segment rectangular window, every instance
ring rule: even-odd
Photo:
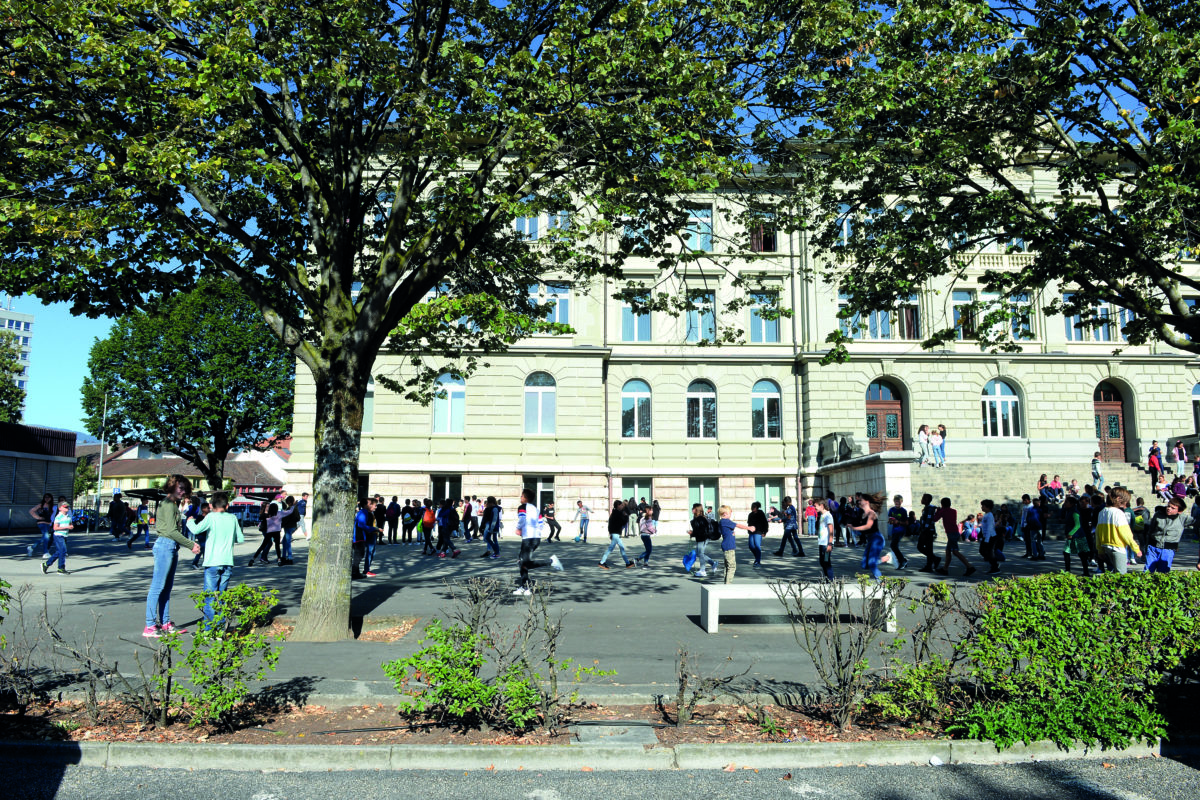
[[[690,521],[691,506],[699,502],[706,510],[710,506],[714,512],[719,506],[718,479],[710,477],[689,479],[689,493],[688,512]]]
[[[1135,318],[1134,313],[1128,309],[1118,308],[1117,312],[1116,335],[1120,341],[1128,341],[1128,337],[1124,331],[1127,326],[1132,323]]]
[[[843,335],[851,339],[857,340],[863,338],[863,329],[861,315],[857,313],[847,316],[843,316],[844,312],[849,308],[849,299],[846,293],[839,291],[839,301],[838,305],[839,315],[839,326]]]
[[[969,306],[975,301],[974,292],[967,290],[954,290],[952,294],[953,324],[956,331],[956,340],[974,340],[976,336],[976,322],[974,313]]]
[[[1102,306],[1098,311],[1098,315],[1101,321],[1100,325],[1094,329],[1094,340],[1100,342],[1111,342],[1113,337],[1110,309],[1106,306]]]
[[[752,224],[750,230],[750,251],[758,253],[773,253],[777,251],[778,238],[777,231],[774,221],[769,219],[764,219],[763,221]]]
[[[687,322],[686,341],[690,343],[696,343],[702,341],[715,341],[716,337],[715,326],[715,293],[711,291],[690,292],[690,298],[694,307],[688,310],[686,317]]]
[[[640,503],[644,497],[647,503],[652,503],[653,499],[652,479],[648,477],[622,477],[619,499],[626,500],[633,499],[635,503]],[[631,514],[633,509],[627,509]]]
[[[839,207],[839,213],[836,221],[838,230],[835,246],[844,246],[848,245],[853,236],[855,223],[854,217],[851,211],[850,205],[842,203]]]
[[[548,319],[552,322],[564,324],[570,324],[570,304],[571,286],[566,283],[546,283],[546,301],[552,304]]]
[[[781,510],[783,493],[783,480],[779,478],[756,478],[755,483],[755,499],[762,504],[763,513],[769,513],[771,506]]]
[[[445,499],[462,499],[462,475],[433,475],[431,479],[431,492],[430,497],[436,504]]]
[[[1064,314],[1064,329],[1065,337],[1067,342],[1078,342],[1086,340],[1085,331],[1081,325],[1082,320],[1081,315],[1077,314],[1071,315]],[[1068,303],[1074,300],[1074,294],[1064,294],[1063,299],[1064,303]]]
[[[633,306],[627,303],[622,307],[622,340],[626,342],[651,342],[651,316],[649,311],[635,312]],[[648,296],[643,294],[638,297],[643,302],[648,300]]]
[[[689,216],[688,223],[684,238],[686,247],[693,251],[712,252],[713,214],[712,206],[692,206],[687,208]]]
[[[897,337],[905,340],[917,340],[921,339],[919,304],[917,295],[911,295],[903,299],[898,307],[896,319],[897,325]]]
[[[26,331],[30,331],[31,329],[31,323],[27,321],[23,323],[23,330]]]
[[[553,230],[568,230],[570,226],[570,212],[566,211],[548,213],[548,229]]]
[[[1033,311],[1029,296],[1025,293],[1018,293],[1009,298],[1010,310],[1013,315],[1009,322],[1011,329],[1008,334],[1013,341],[1030,340],[1034,339],[1033,318]],[[988,292],[983,295],[984,301],[992,305],[1000,303],[999,294]]]
[[[752,343],[778,343],[780,339],[780,319],[776,317],[772,319],[765,319],[762,315],[762,308],[778,308],[778,294],[771,292],[762,292],[752,294],[753,303],[750,310],[750,338]]]

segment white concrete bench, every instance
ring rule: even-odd
[[[772,586],[766,583],[732,583],[728,584],[701,584],[701,624],[707,633],[717,633],[721,600],[769,600],[780,602]],[[879,626],[884,632],[893,633],[897,631],[895,604],[886,610],[881,599],[868,600],[868,623]],[[858,584],[846,584],[845,597],[849,601],[860,600],[868,593]],[[814,588],[806,588],[798,595],[801,601],[818,600],[819,596]],[[853,613],[849,605],[842,612]],[[782,604],[779,613],[783,613]]]

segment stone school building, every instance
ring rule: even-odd
[[[1092,331],[1040,311],[1060,289],[1051,286],[1043,296],[1018,299],[1032,310],[1031,325],[1010,331],[1021,352],[992,356],[980,350],[965,303],[988,299],[977,279],[985,268],[1021,269],[1032,254],[982,251],[966,259],[966,277],[903,299],[895,310],[838,322],[838,288],[800,274],[816,257],[804,235],[736,229],[716,198],[695,204],[685,239],[692,250],[718,250],[725,267],[690,265],[684,278],[667,279],[667,290],[692,292],[703,308],[681,317],[638,312],[612,296],[623,287],[608,278],[586,285],[550,280],[531,288],[575,334],[530,337],[464,382],[443,376],[440,397],[426,408],[376,386],[368,396],[362,441],[360,492],[413,499],[496,495],[515,505],[523,486],[537,489],[541,503],[553,500],[564,523],[581,499],[601,518],[616,498],[658,499],[663,508],[661,531],[683,532],[693,502],[731,505],[742,519],[754,500],[777,506],[781,497],[869,490],[919,497],[926,482],[913,461],[919,425],[946,425],[947,477],[956,473],[1002,501],[1032,490],[1041,471],[1087,482],[1092,454],[1099,449],[1114,471],[1124,462],[1141,462],[1153,438],[1163,446],[1183,437],[1194,455],[1200,423],[1200,360],[1158,343],[1122,349],[1122,308],[1105,309],[1113,325]],[[290,489],[311,490],[314,409],[313,384],[299,365]],[[766,276],[759,303],[776,300],[793,315],[770,320],[751,307],[729,311],[738,273]],[[854,339],[847,364],[822,366],[826,336],[840,324]],[[924,351],[918,342],[931,331],[951,324],[959,330],[958,340],[940,351]],[[662,279],[654,257],[629,264],[625,278],[649,286]],[[705,346],[729,325],[742,334],[741,345]],[[396,372],[402,358],[382,351],[374,373]],[[967,486],[954,502],[978,503]],[[540,229],[533,219],[517,221],[521,231]],[[737,241],[748,242],[743,252],[729,249]]]

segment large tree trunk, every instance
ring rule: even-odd
[[[315,461],[313,493],[313,536],[310,542],[307,572],[300,612],[291,639],[303,641],[335,641],[351,637],[350,621],[352,534],[357,503],[357,482],[365,382],[360,386],[353,369],[342,365],[342,375],[314,375],[316,392]]]

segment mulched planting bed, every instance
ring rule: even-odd
[[[504,732],[443,727],[429,720],[403,718],[393,705],[382,704],[335,708],[311,705],[281,709],[254,709],[240,728],[229,733],[204,726],[192,728],[180,721],[163,730],[141,724],[118,706],[105,706],[111,721],[100,725],[91,724],[81,703],[53,702],[29,708],[24,715],[14,712],[0,713],[0,740],[187,742],[356,745],[391,744],[485,744],[526,745],[569,744],[574,736],[566,729],[553,736],[541,728],[519,735]],[[571,723],[652,724],[660,745],[688,743],[825,742],[929,740],[946,736],[942,731],[869,723],[841,732],[826,721],[792,708],[773,706],[763,708],[773,722],[769,727],[759,724],[755,708],[733,705],[710,705],[698,707],[692,720],[682,728],[674,727],[674,706],[668,705],[666,718],[655,705],[607,706],[588,704],[572,709]]]

